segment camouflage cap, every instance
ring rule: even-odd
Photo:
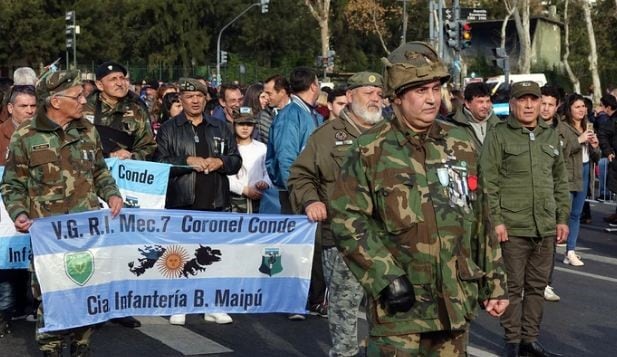
[[[367,86],[372,86],[376,87],[383,88],[383,78],[380,74],[369,72],[363,71],[365,72],[360,72],[356,73],[349,78],[347,82],[348,86],[347,89],[349,90],[360,87]]]
[[[111,73],[117,72],[121,72],[125,77],[128,72],[126,68],[122,65],[116,62],[112,61],[108,61],[99,65],[95,70],[96,80],[100,80],[106,76]]]
[[[530,81],[523,81],[517,82],[512,84],[511,88],[510,97],[513,98],[519,98],[526,95],[532,95],[536,97],[541,97],[541,90],[539,86],[536,82]]]
[[[57,71],[45,76],[38,81],[36,87],[36,95],[39,100],[43,100],[55,94],[63,91],[75,86],[81,85],[80,72],[76,70],[69,70],[65,71]]]
[[[202,83],[196,79],[190,78],[180,78],[178,82],[180,90],[180,92],[189,91],[198,91],[203,93],[203,94],[207,96],[208,94],[208,88]]]
[[[237,113],[234,110],[234,124],[238,124],[249,123],[256,124],[257,122],[252,110],[250,107],[240,107]]]
[[[381,58],[385,66],[384,72],[385,90],[385,96],[391,97],[398,94],[407,89],[418,86],[438,80],[442,83],[446,82],[450,79],[450,75],[447,70],[446,66],[442,63],[434,49],[426,43],[415,41],[406,43],[395,50],[386,58]]]

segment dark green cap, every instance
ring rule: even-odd
[[[56,71],[40,79],[36,86],[36,92],[38,100],[43,100],[55,94],[63,91],[75,86],[80,86],[82,83],[80,77],[80,72],[76,70],[68,70],[66,71]]]
[[[510,97],[513,98],[519,98],[526,95],[532,95],[536,97],[541,97],[541,91],[539,86],[536,82],[530,81],[523,81],[517,82],[512,84],[511,88]]]
[[[376,87],[383,88],[383,77],[379,74],[373,72],[369,72],[363,71],[365,72],[359,72],[351,76],[348,80],[348,90],[360,87],[367,86],[372,86]]]
[[[208,88],[202,83],[196,79],[190,78],[180,78],[179,80],[179,84],[180,92],[189,91],[197,91],[201,92],[205,95],[207,96],[208,94]]]

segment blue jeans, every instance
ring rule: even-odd
[[[601,158],[599,161],[599,169],[600,173],[599,178],[599,194],[602,199],[608,199],[610,195],[610,191],[606,188],[607,173],[608,163],[608,159],[606,158]]]
[[[568,223],[569,229],[569,234],[568,234],[566,251],[575,250],[576,244],[580,229],[580,221],[581,215],[587,194],[590,174],[590,163],[588,162],[583,164],[582,171],[583,169],[583,186],[582,191],[571,191],[571,210]]]

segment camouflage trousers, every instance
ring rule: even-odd
[[[89,346],[91,336],[94,330],[94,326],[88,326],[45,333],[39,332],[39,329],[45,326],[43,317],[44,313],[44,307],[41,300],[42,296],[39,283],[32,264],[31,265],[30,269],[32,272],[31,283],[33,298],[39,302],[37,313],[37,318],[35,330],[35,340],[39,345],[39,349],[43,352],[55,352],[62,351],[64,339],[68,337],[69,341],[70,339],[71,348],[74,349],[79,346]]]
[[[335,247],[323,249],[323,265],[324,275],[328,289],[328,317],[329,329],[332,343],[332,347],[329,352],[329,357],[347,356],[351,356],[355,355],[359,352],[357,328],[357,315],[364,293],[363,288],[348,268],[338,250]]]
[[[241,213],[258,213],[259,209],[259,200],[252,200],[246,197],[231,193],[231,204],[232,212]]]
[[[423,333],[394,336],[370,336],[369,339],[367,355],[370,357],[377,356],[418,357],[416,356],[429,357],[434,357],[467,356],[466,348],[468,341],[468,329],[463,330],[451,331],[439,331]]]

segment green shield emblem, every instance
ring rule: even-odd
[[[272,276],[283,271],[282,263],[282,259],[281,255],[277,254],[270,254],[268,255],[263,255],[261,264],[259,268],[260,272],[269,276]]]
[[[70,279],[77,284],[83,286],[93,276],[94,270],[94,259],[93,255],[89,250],[84,252],[66,253],[64,257],[65,272]]]

